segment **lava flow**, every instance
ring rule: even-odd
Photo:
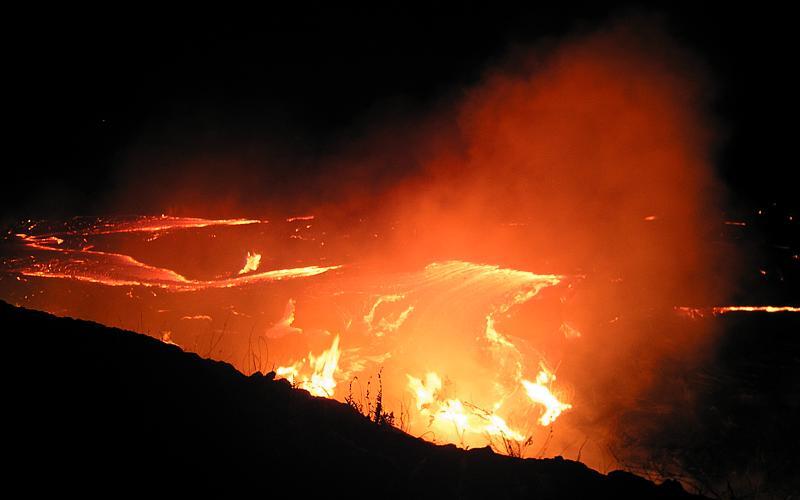
[[[193,218],[162,217],[139,217],[118,221],[100,220],[88,226],[40,234],[17,233],[16,235],[27,248],[38,251],[31,254],[29,258],[13,263],[12,270],[23,276],[68,279],[97,283],[112,286],[134,286],[157,287],[175,291],[194,291],[211,288],[222,288],[238,286],[242,284],[313,276],[338,268],[338,266],[308,266],[285,269],[279,269],[255,273],[262,257],[258,254],[251,255],[248,251],[246,265],[239,271],[238,276],[207,280],[189,279],[171,270],[145,264],[128,255],[96,250],[93,244],[88,243],[90,238],[108,235],[131,233],[155,233],[154,238],[165,232],[183,229],[260,224],[261,221],[244,219],[222,220],[209,220]],[[37,224],[30,224],[27,232],[35,231]]]
[[[790,306],[781,306],[768,305],[764,306],[720,306],[701,308],[696,308],[683,306],[675,307],[676,312],[690,318],[701,318],[710,315],[721,315],[731,313],[743,312],[768,313],[800,313],[800,307]]]

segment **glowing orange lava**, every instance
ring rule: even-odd
[[[768,305],[766,306],[720,306],[701,308],[697,308],[681,306],[675,307],[676,312],[682,315],[692,318],[700,318],[709,315],[720,315],[738,312],[754,312],[777,313],[800,313],[800,307],[792,306],[780,306]]]
[[[43,278],[69,279],[111,286],[135,286],[154,287],[180,292],[219,288],[228,288],[256,283],[308,277],[339,269],[340,265],[326,266],[307,266],[256,272],[260,264],[261,254],[248,254],[246,263],[236,276],[207,280],[189,279],[172,270],[148,265],[128,255],[94,250],[92,245],[84,246],[79,243],[87,238],[124,233],[163,233],[171,231],[218,226],[238,226],[264,223],[258,220],[240,219],[210,220],[194,218],[161,217],[143,217],[118,222],[100,221],[87,228],[56,233],[46,233],[35,235],[20,233],[15,234],[28,248],[41,251],[40,255],[15,267],[13,271],[25,276]],[[64,244],[69,239],[70,246]],[[28,230],[35,230],[35,225]]]

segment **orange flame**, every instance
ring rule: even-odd
[[[425,375],[424,381],[407,374],[408,388],[415,397],[415,405],[419,415],[427,419],[427,426],[431,431],[440,433],[438,436],[450,442],[464,443],[476,437],[483,440],[486,436],[493,437],[503,437],[510,440],[521,441],[526,438],[520,432],[510,428],[503,418],[493,412],[486,411],[456,398],[447,398],[443,396],[443,387],[441,378],[434,372],[430,372]]]
[[[252,252],[247,251],[246,261],[244,267],[237,274],[244,274],[256,271],[260,265],[261,257],[259,253]]]
[[[503,400],[494,403],[491,412],[457,398],[445,396],[446,390],[439,375],[434,372],[428,372],[423,380],[407,374],[408,388],[415,398],[415,407],[419,415],[426,419],[428,429],[435,433],[436,437],[446,441],[464,444],[477,443],[488,438],[489,444],[494,437],[520,442],[527,439],[521,430],[510,427],[504,418],[497,413],[502,410]],[[539,425],[546,426],[552,424],[563,411],[570,409],[571,405],[560,401],[551,393],[549,388],[555,377],[543,367],[537,378],[536,384],[522,379],[522,384],[532,401],[545,407],[545,411],[538,420]]]
[[[536,382],[531,382],[527,380],[521,380],[529,399],[535,403],[542,405],[545,410],[537,421],[543,426],[549,425],[555,421],[563,411],[570,409],[573,405],[561,402],[551,391],[550,387],[552,383],[556,379],[555,375],[551,372],[542,364],[539,372],[536,378]]]
[[[287,366],[278,367],[275,371],[277,376],[288,380],[294,385],[308,391],[314,396],[327,397],[333,397],[337,383],[334,376],[338,368],[338,364],[341,353],[339,349],[339,336],[336,335],[330,347],[317,356],[310,352],[307,358],[307,364],[305,359]]]

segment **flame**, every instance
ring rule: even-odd
[[[544,411],[538,420],[540,425],[545,426],[552,424],[559,416],[564,411],[572,408],[572,404],[563,403],[551,392],[550,387],[557,377],[542,364],[536,378],[536,382],[531,382],[527,380],[522,380],[522,384],[530,400],[544,407]]]
[[[430,372],[426,374],[424,383],[419,379],[407,374],[409,388],[416,397],[416,408],[421,411],[428,409],[435,399],[435,395],[441,390],[442,386],[441,378],[434,372]]]
[[[491,412],[457,398],[446,397],[441,377],[436,372],[427,372],[424,381],[411,375],[406,375],[408,381],[407,388],[415,397],[415,407],[419,414],[427,420],[427,428],[448,442],[458,442],[464,444],[476,438],[485,439],[491,444],[493,438],[502,438],[506,440],[521,442],[526,440],[525,434],[509,426],[504,418],[497,413],[502,409],[502,402],[495,403]],[[564,410],[571,406],[562,404]],[[559,416],[555,415],[552,420]]]
[[[290,365],[279,367],[275,370],[276,376],[287,379],[294,385],[306,390],[314,396],[327,397],[333,397],[337,383],[334,376],[337,371],[339,359],[341,355],[339,347],[339,336],[336,335],[330,347],[317,356],[310,352],[307,358]],[[306,373],[302,373],[307,367]]]
[[[283,378],[287,380],[294,385],[295,379],[298,375],[301,368],[303,364],[303,360],[294,363],[288,366],[283,366],[275,368],[276,377]]]
[[[162,332],[161,339],[163,343],[176,346],[182,349],[182,347],[171,339],[171,336],[172,332],[168,330]]]
[[[256,271],[260,265],[261,257],[259,253],[252,252],[247,251],[246,262],[244,266],[237,274],[243,274]]]
[[[501,437],[505,439],[520,442],[526,439],[524,433],[509,426],[504,418],[497,413],[502,407],[504,398],[509,398],[509,393],[492,405],[493,410],[489,411],[455,398],[446,397],[441,377],[436,372],[427,372],[424,381],[407,373],[407,388],[415,397],[415,407],[419,414],[427,419],[429,429],[438,432],[451,442],[465,442],[468,433],[474,436],[489,436],[491,442],[491,437]],[[542,426],[552,425],[563,412],[572,408],[571,404],[560,401],[550,389],[556,377],[542,362],[534,383],[525,379],[520,379],[520,383],[531,402],[544,408],[536,423]],[[509,342],[500,336],[499,345],[514,346]]]

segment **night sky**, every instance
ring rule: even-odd
[[[796,189],[786,178],[796,168],[793,118],[797,112],[793,17],[760,3],[755,7],[668,2],[655,9],[630,4],[514,7],[439,4],[413,8],[404,4],[363,10],[306,5],[225,11],[121,9],[117,12],[67,9],[60,11],[9,13],[4,22],[4,57],[6,148],[1,215],[5,222],[27,217],[104,213],[121,209],[110,198],[132,174],[125,166],[131,152],[145,147],[152,154],[180,151],[249,151],[256,157],[266,144],[270,151],[302,151],[306,156],[323,155],[364,132],[376,116],[412,116],[450,98],[480,79],[483,71],[515,49],[602,25],[604,21],[635,12],[660,15],[668,32],[707,66],[713,85],[712,105],[721,141],[714,164],[730,189],[732,206],[750,208],[773,203],[797,206]],[[142,202],[124,209],[156,214],[164,208]],[[311,172],[292,172],[285,175],[315,175]]]

